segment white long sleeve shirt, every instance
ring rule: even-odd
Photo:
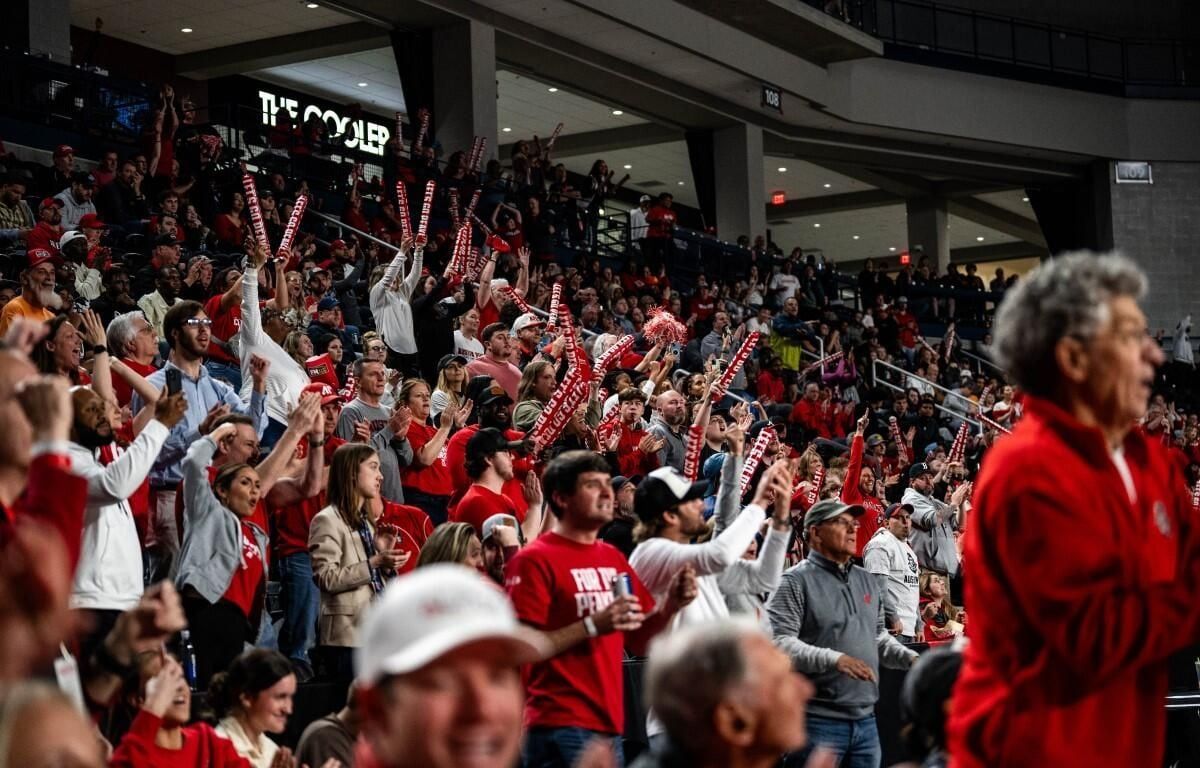
[[[675,576],[688,564],[696,570],[698,594],[690,604],[677,612],[664,632],[672,632],[682,627],[728,618],[729,612],[719,582],[719,577],[729,569],[755,570],[756,562],[742,560],[741,556],[746,551],[765,515],[761,507],[749,504],[720,536],[702,544],[682,543],[659,537],[640,543],[630,558],[630,564],[658,604],[666,599],[668,590]],[[665,730],[651,711],[647,720],[647,733],[652,736]]]
[[[169,433],[165,425],[152,419],[125,450],[116,449],[116,458],[106,466],[100,463],[97,451],[71,442],[69,452],[74,472],[88,480],[88,494],[81,537],[81,551],[70,598],[70,607],[97,610],[127,610],[135,607],[143,592],[142,554],[140,540],[127,499],[145,480]]]
[[[413,263],[407,275],[398,288],[392,291],[391,286],[404,267],[405,255],[402,251],[398,253],[387,268],[381,280],[372,287],[369,294],[369,305],[376,322],[376,328],[389,348],[400,354],[416,354],[417,350],[412,313],[411,298],[421,275],[423,259],[423,250],[414,250]]]
[[[250,371],[250,363],[254,355],[265,359],[271,363],[267,373],[265,410],[270,418],[285,424],[304,389],[311,382],[305,370],[277,343],[266,334],[262,326],[258,298],[257,269],[247,269],[243,276],[241,307],[242,322],[240,327],[238,348],[242,372],[242,388],[240,394],[245,401],[250,399],[253,386],[253,381]]]

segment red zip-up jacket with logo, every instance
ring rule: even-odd
[[[999,439],[984,461],[977,483],[963,561],[969,562],[965,585],[971,620],[971,640],[956,688],[948,728],[952,767],[959,768],[1010,766],[1156,766],[1163,762],[1168,656],[1196,640],[1200,622],[1200,536],[1182,475],[1162,446],[1131,430],[1122,447],[1137,496],[1132,503],[1102,432],[1085,426],[1051,402],[1029,396],[1025,415],[1011,435]]]
[[[842,503],[863,506],[865,511],[859,520],[856,543],[856,556],[861,558],[866,545],[884,522],[883,518],[886,508],[881,500],[871,495],[863,494],[859,486],[863,462],[864,442],[862,435],[856,433],[852,439],[850,455],[840,496]]]

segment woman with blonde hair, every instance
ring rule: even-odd
[[[512,415],[512,422],[515,429],[526,431],[530,430],[553,395],[558,385],[556,379],[554,365],[544,360],[535,360],[526,365],[522,373],[522,377],[518,385],[517,402]]]
[[[311,338],[303,330],[292,330],[285,338],[283,347],[290,357],[300,365],[304,367],[308,359],[314,355],[314,350]]]
[[[422,549],[417,563],[418,568],[437,563],[457,563],[483,571],[482,545],[472,525],[468,523],[446,523],[437,527]]]
[[[370,501],[379,496],[382,479],[379,457],[372,447],[360,443],[349,443],[339,447],[331,460],[326,497],[329,504],[314,517],[310,527],[308,542],[314,578],[320,590],[317,643],[334,679],[346,682],[353,677],[352,652],[358,644],[357,628],[362,615],[374,596],[383,589],[385,579],[406,562],[405,554],[398,549],[394,530],[387,526],[377,526],[370,512]]]
[[[431,395],[430,408],[430,414],[433,419],[437,420],[443,410],[450,405],[460,408],[465,404],[465,389],[468,377],[466,369],[467,359],[463,356],[455,354],[447,354],[440,359],[438,365],[438,376],[435,388]]]

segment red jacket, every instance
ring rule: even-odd
[[[0,547],[11,539],[13,526],[25,520],[38,520],[56,531],[62,538],[70,564],[70,575],[73,575],[80,554],[83,520],[88,488],[86,479],[72,472],[70,459],[65,455],[44,452],[31,459],[26,489],[9,510],[0,505]]]
[[[801,398],[794,405],[790,415],[790,421],[808,431],[812,432],[818,437],[829,438],[831,434],[830,423],[830,412],[833,407],[828,401],[811,401],[806,398]]]
[[[952,767],[1019,766],[1161,765],[1163,757],[1168,656],[1194,640],[1200,628],[1200,613],[1195,608],[1200,589],[1200,535],[1181,474],[1162,447],[1133,431],[1122,446],[1138,498],[1132,504],[1103,436],[1050,403],[1029,396],[1025,416],[1010,435],[998,440],[984,461],[975,489],[973,519],[967,533],[964,560],[972,565],[966,580],[966,603],[970,606],[972,643],[966,649],[948,726]]]
[[[653,453],[649,454],[643,453],[639,450],[638,446],[647,433],[644,429],[637,429],[629,427],[622,422],[618,422],[617,427],[621,433],[617,454],[618,462],[621,474],[626,477],[643,476],[659,467],[657,455]]]
[[[856,542],[856,556],[862,557],[865,546],[883,524],[883,517],[886,507],[877,497],[862,494],[859,485],[863,462],[864,442],[863,437],[856,433],[852,439],[850,455],[840,496],[843,503],[862,505],[866,511],[859,519],[859,526]]]

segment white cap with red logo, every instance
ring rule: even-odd
[[[361,644],[356,653],[357,680],[369,686],[388,676],[414,672],[457,648],[482,640],[509,644],[513,665],[540,660],[550,652],[540,634],[520,624],[506,595],[479,573],[458,564],[442,563],[421,568],[392,580],[365,615],[360,635]]]

